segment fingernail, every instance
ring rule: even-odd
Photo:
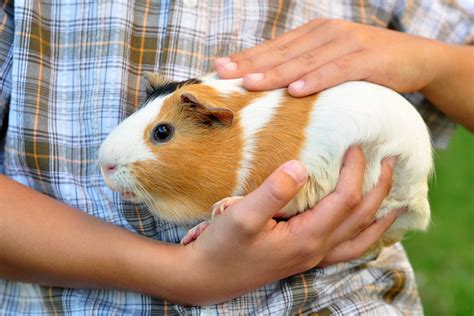
[[[231,72],[236,70],[237,68],[237,64],[233,62],[228,62],[224,63],[218,65],[222,67],[225,69],[225,70]]]
[[[300,162],[296,160],[292,160],[284,164],[282,171],[284,172],[294,179],[298,184],[302,183],[306,180],[307,176],[307,171],[304,165]]]
[[[264,74],[262,73],[253,73],[246,75],[246,78],[250,79],[251,81],[256,82],[260,81],[264,78]]]
[[[305,84],[304,80],[299,80],[297,81],[296,81],[290,84],[289,87],[290,89],[298,91],[303,90],[303,89],[305,85]]]
[[[218,58],[214,60],[214,63],[217,64],[223,64],[231,62],[231,58],[229,57],[220,57],[222,58]]]
[[[395,168],[394,167],[397,161],[397,158],[395,157],[388,157],[390,158],[386,158],[386,160],[388,164],[391,168]]]

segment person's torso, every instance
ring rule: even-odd
[[[169,242],[178,242],[188,228],[179,226],[153,218],[143,206],[130,204],[106,187],[97,164],[97,152],[101,143],[117,124],[138,107],[145,97],[143,77],[144,71],[158,71],[172,79],[183,79],[209,72],[212,67],[212,59],[253,46],[315,18],[342,18],[382,27],[389,25],[395,9],[395,1],[385,1],[383,7],[367,4],[359,7],[360,1],[325,2],[303,1],[207,1],[185,0],[181,1],[115,1],[111,2],[91,1],[45,1],[15,2],[15,29],[12,74],[13,79],[4,164],[6,174],[15,180],[90,214],[143,235]],[[72,311],[71,306],[93,306],[94,302],[112,313],[146,310],[145,305],[161,311],[171,306],[136,294],[112,291],[109,297],[99,291],[90,291],[32,287],[30,291],[41,291],[46,300],[38,302],[39,306],[56,312]],[[305,280],[297,277],[286,281],[277,282],[243,297],[228,305],[248,313],[265,313],[272,310],[289,312],[295,295],[301,293]],[[115,307],[108,307],[107,302],[123,302]],[[426,36],[435,36],[426,31]]]

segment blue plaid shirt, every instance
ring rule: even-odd
[[[8,110],[8,134],[0,143],[2,172],[15,180],[94,216],[142,235],[168,242],[177,242],[189,228],[154,219],[142,205],[131,205],[106,187],[96,163],[97,150],[104,139],[119,122],[136,109],[145,96],[142,75],[144,71],[159,71],[176,80],[198,75],[211,70],[211,59],[253,46],[315,18],[342,18],[382,27],[389,27],[410,33],[454,43],[465,43],[473,40],[473,19],[451,1],[314,1],[220,1],[215,3],[194,0],[172,1],[115,1],[111,2],[71,0],[61,1],[4,1],[0,10],[0,120]],[[412,270],[400,244],[385,250],[376,260],[344,263],[321,269],[314,269],[274,283],[225,303],[204,308],[180,306],[139,294],[121,291],[60,288],[0,280],[0,315],[93,314],[116,315],[189,314],[212,313],[237,314],[289,314],[313,312],[338,315],[360,313],[378,315],[400,313],[422,314]],[[453,124],[424,100],[419,94],[409,95],[431,128],[434,142],[442,146],[449,140]]]

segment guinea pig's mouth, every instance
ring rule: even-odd
[[[129,201],[133,202],[138,203],[142,202],[142,198],[141,200],[134,192],[128,191],[121,191],[123,192],[119,192],[122,196],[123,199]]]
[[[135,203],[140,203],[144,202],[143,197],[140,191],[129,178],[130,178],[125,168],[119,166],[118,170],[114,172],[105,172],[103,167],[100,168],[104,180],[106,184],[111,190],[120,194],[123,199]]]
[[[136,198],[136,197],[135,193],[127,191],[123,192],[121,192],[123,198],[128,200],[131,199]]]

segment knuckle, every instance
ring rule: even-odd
[[[350,59],[346,57],[342,57],[333,62],[339,72],[346,73],[348,72],[352,65],[352,63]]]
[[[251,228],[248,221],[242,216],[241,216],[235,212],[230,212],[231,214],[231,220],[232,226],[235,230],[236,231],[245,235],[251,231]]]
[[[228,55],[228,57],[232,60],[230,61],[236,62],[242,59],[244,55],[245,51],[240,52],[234,53]]]
[[[360,32],[354,31],[350,31],[346,33],[345,32],[344,38],[347,42],[353,46],[360,47],[364,46],[364,45],[366,42],[366,37]]]
[[[261,44],[265,49],[265,51],[269,51],[271,52],[276,49],[279,45],[279,39],[277,38],[273,38],[268,40],[267,40]]]
[[[281,67],[282,66],[276,66],[278,67],[273,68],[270,70],[265,74],[265,78],[269,78],[274,80],[272,81],[276,81],[281,80],[282,77],[283,79],[283,73]]]
[[[314,65],[316,61],[316,59],[314,55],[310,53],[306,54],[304,54],[298,57],[298,59],[299,63],[306,67]]]
[[[289,46],[285,44],[280,44],[282,45],[278,45],[273,49],[272,50],[273,54],[278,58],[282,59],[286,59],[289,53]]]
[[[351,193],[347,195],[345,199],[345,203],[349,209],[351,209],[355,207],[361,202],[362,198],[362,196],[360,192],[351,192]]]
[[[231,60],[232,61],[237,63],[241,62],[241,61],[249,58],[249,53],[248,49],[247,49],[229,55],[229,56]]]
[[[266,192],[266,197],[268,201],[273,203],[276,204],[286,204],[291,197],[289,196],[288,192],[279,185],[278,182],[271,182],[268,189]]]
[[[333,19],[329,21],[330,25],[334,30],[339,31],[345,30],[348,26],[349,23],[345,20],[341,19]]]
[[[256,65],[254,60],[251,58],[246,58],[237,62],[238,66],[238,69],[243,69],[249,71],[256,69]]]
[[[250,57],[249,52],[248,50],[244,50],[239,53],[238,54],[239,60],[243,60],[251,58]]]

